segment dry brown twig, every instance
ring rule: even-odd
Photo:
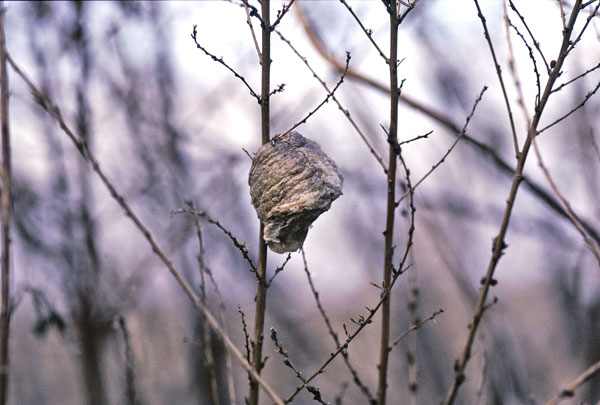
[[[403,93],[400,97],[400,101],[429,117],[457,136],[461,132],[460,125],[441,112]],[[328,52],[322,40],[306,18],[301,7],[296,6],[296,14],[309,40],[317,52],[338,71],[343,70],[343,64]],[[514,176],[514,165],[505,161],[494,148],[468,135],[463,135],[463,139],[481,153],[490,159],[503,174]],[[562,208],[560,202],[555,199],[551,193],[545,190],[533,180],[523,175],[521,180],[535,196],[549,208],[568,220],[568,215]],[[389,94],[389,86],[375,79],[350,68],[347,75],[348,77],[365,84],[385,94]],[[579,219],[586,230],[595,241],[600,243],[600,232],[587,221]]]
[[[398,279],[410,267],[406,263],[413,241],[415,226],[415,211],[413,197],[415,193],[410,193],[409,204],[409,218],[410,224],[408,230],[408,237],[404,253],[396,269],[392,269],[392,278],[389,286],[380,287],[382,291],[380,299],[374,307],[367,307],[369,314],[365,317],[361,315],[356,323],[357,329],[351,333],[347,333],[345,341],[337,348],[335,352],[331,353],[328,359],[307,378],[305,383],[297,387],[293,393],[284,400],[287,403],[291,402],[300,391],[305,388],[307,384],[323,372],[328,365],[342,352],[348,349],[350,344],[361,332],[367,325],[371,324],[373,318],[381,307],[383,303],[389,295]],[[412,189],[410,178],[410,173],[401,154],[397,157],[404,168],[406,176],[407,188]]]
[[[224,61],[222,57],[218,57],[210,52],[203,46],[198,42],[197,35],[197,25],[193,25],[193,31],[191,36],[195,43],[197,48],[201,50],[214,61],[222,65],[228,70],[245,85],[248,89],[251,95],[261,104],[261,98],[253,89],[248,83],[244,77],[231,67]]]
[[[178,209],[171,211],[171,216],[179,214],[188,213],[193,215],[204,219],[211,224],[215,225],[219,229],[231,240],[233,245],[242,253],[243,258],[247,261],[251,268],[251,271],[256,274],[257,268],[250,257],[247,243],[242,243],[235,237],[231,231],[230,231],[217,220],[213,218],[207,213],[203,210],[198,210],[188,204],[188,207]]]
[[[588,381],[600,373],[600,360],[587,369],[574,380],[565,388],[561,390],[559,394],[558,394],[546,403],[546,405],[555,405],[559,403],[564,399],[573,397],[575,390]]]
[[[472,345],[485,310],[487,306],[487,297],[491,286],[495,284],[494,274],[498,263],[506,247],[505,238],[512,212],[516,199],[517,192],[522,181],[523,172],[527,156],[537,132],[537,127],[543,111],[550,96],[554,84],[559,76],[571,42],[571,35],[579,12],[581,8],[582,0],[576,0],[572,10],[567,28],[563,33],[563,38],[560,50],[556,59],[556,63],[549,76],[537,109],[530,126],[518,160],[508,198],[506,200],[506,206],[498,234],[494,239],[493,248],[493,253],[483,280],[481,289],[472,320],[469,326],[463,349],[460,356],[455,362],[454,371],[455,375],[451,386],[446,397],[445,405],[454,404],[459,388],[465,380],[465,368],[471,356]]]
[[[279,36],[303,62],[319,82],[329,94],[332,94],[332,98],[337,105],[339,109],[349,121],[361,138],[365,144],[369,149],[370,152],[381,166],[386,174],[387,172],[387,167],[383,160],[379,155],[351,116],[349,111],[343,107],[338,99],[328,87],[324,80],[321,79],[307,61],[307,58],[301,55],[288,39],[283,36],[278,30],[274,30]],[[297,10],[300,7],[296,7]]]
[[[266,302],[268,285],[267,274],[267,244],[264,239],[264,224],[260,221],[258,237],[258,251],[257,284],[255,303],[255,311],[253,345],[252,362],[255,373],[260,374],[264,364],[262,354],[264,339],[264,326],[266,311]],[[270,140],[270,100],[271,92],[270,88],[271,66],[271,34],[273,27],[271,27],[270,0],[260,0],[261,10],[261,94],[259,102],[260,106],[261,136],[261,145],[267,144]],[[250,380],[248,405],[259,405],[259,388],[256,380]],[[278,24],[288,9],[284,8],[274,25]],[[288,8],[294,2],[290,0]]]
[[[553,193],[560,202],[570,221],[581,235],[588,246],[600,264],[600,249],[595,241],[590,237],[573,211],[568,201],[559,190],[543,160],[541,152],[537,142],[537,135],[533,137],[534,151],[538,160],[538,164],[550,186]],[[517,102],[526,120],[528,129],[531,125],[531,120],[524,101],[523,91],[516,70],[514,54],[510,39],[509,25],[519,32],[509,21],[506,11],[506,3],[504,3],[504,16],[509,55],[509,71],[512,77],[517,95]],[[594,91],[588,93],[584,99],[578,106],[562,117],[536,133],[538,134],[553,125],[559,122],[583,106],[588,99],[593,95],[600,85],[600,82],[596,87]],[[537,72],[535,59],[532,58],[536,74]],[[511,6],[515,10],[514,6],[511,0]],[[555,92],[552,89],[551,93]]]
[[[309,391],[313,396],[313,400],[324,405],[329,404],[323,400],[319,388],[308,384],[300,371],[294,366],[289,357],[289,354],[283,345],[283,343],[278,339],[276,330],[273,328],[271,328],[271,339],[276,347],[276,352],[280,354],[284,358],[283,363],[288,367],[293,370],[297,378],[301,381],[306,384],[307,391]]]
[[[488,30],[486,20],[481,11],[478,1],[474,1],[484,30],[484,36],[490,50],[496,71],[497,76],[500,84],[509,120],[515,153],[516,158],[518,159],[520,152],[513,116],[512,109],[508,97],[502,74],[502,71],[498,61],[491,37]]]
[[[396,338],[395,338],[390,346],[390,350],[399,343],[407,336],[412,332],[416,331],[429,321],[435,322],[435,318],[440,314],[444,313],[444,310],[440,308],[440,309],[436,311],[426,318],[422,320],[418,320],[409,327],[406,331],[401,334]]]
[[[384,60],[386,64],[389,64],[390,60],[384,53],[373,38],[372,33],[374,32],[370,29],[366,29],[359,17],[355,13],[346,0],[340,0],[341,2],[347,9],[358,24],[362,30],[364,32],[379,54]]]
[[[293,4],[294,4],[295,0],[290,0],[288,3],[283,6],[282,10],[279,10],[275,21],[270,27],[270,31],[273,31],[281,21],[284,16],[289,10]]]
[[[302,248],[301,250],[305,273],[306,273],[311,290],[319,311],[327,327],[328,331],[334,342],[337,349],[341,344],[338,335],[334,330],[330,320],[322,304],[317,290],[313,282],[311,274],[309,270],[304,249]],[[348,353],[347,351],[342,351],[341,354],[348,369],[352,376],[354,384],[356,385],[371,404],[376,403],[376,401],[369,389],[361,380],[355,367],[351,364]]]
[[[449,148],[438,162],[434,164],[428,172],[420,178],[418,182],[413,186],[413,191],[430,175],[441,165],[450,154],[454,148],[463,137],[466,133],[467,128],[469,123],[472,118],[479,103],[482,99],[483,95],[488,88],[487,86],[483,86],[482,90],[476,99],[470,112],[465,121],[465,123],[462,129],[459,133],[457,137]],[[410,190],[404,193],[398,200],[396,203],[397,205],[406,198],[409,194]]]
[[[283,405],[283,401],[272,388],[252,367],[233,343],[210,312],[202,302],[193,289],[160,246],[150,231],[140,219],[124,197],[116,188],[100,166],[98,161],[78,135],[73,132],[64,120],[60,111],[45,94],[40,91],[12,58],[10,54],[6,53],[7,59],[13,69],[22,79],[30,90],[35,100],[58,124],[62,130],[74,144],[82,156],[91,166],[111,195],[145,238],[154,252],[164,264],[196,308],[201,311],[210,326],[225,346],[234,356],[242,366],[265,391],[276,404]]]
[[[261,63],[262,59],[262,57],[259,45],[256,36],[253,25],[252,26],[251,16],[249,8],[248,0],[242,0],[243,5],[246,13],[247,21],[251,34],[254,45],[257,52],[259,63]]]
[[[319,110],[324,104],[328,102],[343,82],[348,70],[349,64],[351,57],[350,53],[348,51],[346,54],[346,63],[345,68],[340,78],[334,87],[327,95],[324,100],[320,103],[303,118],[292,126],[292,127],[283,133],[275,135],[271,140],[275,141],[279,139],[288,134],[301,125],[307,122],[307,120]]]
[[[511,8],[519,18],[521,22],[527,31],[532,41],[534,46],[540,55],[544,64],[546,68],[546,72],[549,74],[551,68],[544,54],[541,49],[540,44],[535,38],[525,19],[515,6],[512,0],[509,0],[509,4]],[[507,16],[506,9],[506,3],[503,3],[505,11],[504,12],[505,16]]]
[[[507,45],[508,55],[508,62],[509,72],[513,80],[513,83],[517,93],[517,103],[520,108],[527,123],[528,128],[530,124],[530,117],[526,107],[520,80],[519,76],[517,73],[516,60],[514,54],[510,32],[510,27],[514,27],[515,31],[517,29],[509,19],[506,4],[507,3],[503,3],[503,16],[505,32],[505,37]],[[537,78],[538,95],[535,102],[537,103],[539,99],[540,87],[539,75],[537,72],[536,62],[534,58],[533,63]]]

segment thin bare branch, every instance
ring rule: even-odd
[[[460,125],[443,113],[405,94],[400,94],[400,101],[434,120],[457,136],[461,133]],[[297,15],[306,34],[316,51],[336,69],[340,72],[344,69],[344,64],[327,51],[323,42],[303,13],[301,7],[296,7]],[[514,165],[505,161],[503,157],[498,154],[495,148],[486,144],[471,136],[466,134],[461,137],[479,152],[486,157],[505,175],[513,177],[514,173]],[[562,217],[568,219],[567,213],[562,208],[560,202],[555,199],[553,195],[529,177],[522,175],[521,182],[526,185],[532,194],[552,210]],[[347,76],[385,94],[389,94],[389,86],[373,78],[349,68]],[[593,237],[596,242],[600,243],[600,232],[587,221],[581,219],[581,222],[588,233]]]
[[[520,155],[518,159],[509,195],[506,201],[506,206],[498,234],[494,239],[493,246],[493,252],[485,275],[482,281],[482,286],[471,323],[468,328],[468,332],[461,355],[456,361],[454,367],[454,378],[445,400],[446,405],[454,404],[459,388],[465,380],[465,368],[471,356],[471,352],[474,340],[484,312],[487,307],[487,299],[491,286],[497,282],[493,277],[499,261],[507,246],[505,240],[512,212],[516,199],[517,192],[522,181],[522,177],[525,164],[533,139],[536,135],[540,118],[551,94],[551,90],[560,73],[571,41],[571,37],[578,13],[581,9],[582,0],[576,0],[569,21],[567,28],[563,33],[563,41],[554,66],[547,80],[544,91],[530,127]]]
[[[257,52],[259,63],[261,63],[262,59],[261,50],[260,52],[260,47],[257,40],[253,25],[252,24],[250,11],[249,7],[248,0],[241,0],[243,4],[246,14],[247,19],[247,23],[249,27],[255,48]]]
[[[555,405],[559,403],[564,399],[573,397],[575,390],[588,381],[600,373],[600,360],[587,369],[558,394],[553,398],[546,403],[546,405]]]
[[[269,280],[267,284],[269,286],[270,286],[274,279],[280,272],[284,270],[285,267],[291,258],[291,253],[288,253],[288,254],[282,265],[278,266],[274,272],[272,276]]]
[[[433,130],[430,131],[422,135],[417,136],[408,140],[402,141],[398,143],[399,147],[401,145],[407,144],[421,139],[427,139],[433,132]]]
[[[573,108],[567,113],[554,121],[543,128],[537,131],[537,135],[538,135],[555,125],[562,121],[568,117],[579,109],[583,107],[588,100],[600,89],[600,80],[593,89],[589,91],[581,102]]]
[[[600,63],[597,64],[597,65],[591,68],[577,76],[566,82],[553,89],[552,92],[557,92],[561,90],[568,85],[585,76],[595,70],[599,68],[600,68]]]
[[[225,227],[217,220],[213,218],[203,210],[197,210],[192,207],[188,206],[189,207],[174,210],[171,212],[171,216],[184,213],[188,213],[202,218],[208,222],[214,225],[218,228],[229,237],[233,244],[242,254],[244,258],[250,265],[253,272],[256,273],[257,268],[254,264],[252,260],[249,255],[248,245],[245,243],[240,243],[238,239]]]
[[[332,93],[332,98],[337,104],[339,109],[349,121],[361,138],[365,144],[369,149],[370,152],[381,166],[387,174],[387,167],[383,160],[375,150],[369,141],[353,119],[348,110],[344,108],[338,99],[331,91],[323,79],[321,79],[307,61],[307,58],[301,55],[288,39],[286,39],[278,30],[274,30],[279,36],[303,62],[312,73],[313,75],[330,95]],[[295,8],[299,10],[300,6]]]
[[[272,139],[273,142],[276,141],[289,133],[295,129],[299,126],[303,124],[325,104],[331,98],[343,82],[346,75],[351,57],[349,52],[347,52],[346,57],[346,67],[340,78],[332,90],[327,95],[323,101],[319,104],[302,119],[295,124],[289,129],[283,133],[275,136]]]
[[[519,30],[512,22],[507,15],[505,3],[504,5],[504,18],[509,56],[509,70],[513,80],[518,95],[517,102],[523,112],[526,119],[528,119],[529,115],[525,106],[525,102],[521,86],[521,82],[516,70],[516,58],[515,60],[510,33],[510,28],[513,28],[516,33],[522,41],[525,46],[528,50],[529,55],[536,78],[536,86],[537,92],[535,100],[535,106],[537,107],[540,98],[541,92],[540,74],[537,65],[537,61],[534,56],[532,49],[525,38]],[[529,119],[528,123],[527,127],[529,127]]]
[[[401,14],[399,14],[398,21],[398,25],[400,25],[407,16],[416,6],[419,2],[421,0],[413,0],[413,2],[411,3],[406,3],[402,1],[399,1],[399,3],[406,6],[408,8]],[[398,11],[399,12],[400,11],[400,7],[399,6]]]
[[[587,29],[592,19],[598,14],[598,10],[600,9],[600,1],[599,1],[594,10],[594,11],[589,14],[587,18],[585,23],[581,29],[579,33],[575,39],[571,41],[569,49],[567,50],[567,54],[569,54],[575,47],[581,39],[583,34]],[[593,0],[593,1],[585,3],[585,5],[582,5],[582,9],[588,5],[592,4],[593,2],[598,0]]]
[[[283,359],[284,359],[283,363],[288,367],[293,370],[297,378],[304,383],[307,383],[301,372],[294,366],[289,357],[289,355],[282,342],[279,341],[276,330],[273,328],[271,328],[271,338],[277,348],[276,352],[282,355]],[[309,392],[313,395],[313,400],[324,405],[329,404],[323,400],[320,392],[319,388],[311,385],[307,385],[306,387]]]
[[[518,141],[511,107],[502,75],[502,70],[497,59],[496,54],[487,26],[486,19],[481,10],[478,0],[474,0],[478,12],[478,16],[482,24],[484,31],[484,36],[490,50],[501,88],[505,103],[506,109],[508,114],[515,152],[515,156],[518,158],[520,153]]]
[[[487,86],[484,86],[476,99],[470,112],[466,119],[462,129],[450,147],[438,162],[432,166],[430,170],[413,186],[412,191],[413,191],[430,175],[442,164],[465,134],[469,123],[472,118],[479,103],[482,99],[483,95],[488,88]],[[408,196],[411,191],[412,190],[408,190],[400,197],[396,203],[397,205]]]
[[[388,65],[389,59],[384,53],[373,38],[372,36],[373,32],[371,29],[367,29],[363,24],[361,20],[355,13],[346,0],[339,0],[345,6],[361,28],[380,55]]]
[[[327,327],[329,333],[335,343],[336,347],[340,347],[340,341],[338,335],[334,330],[327,314],[322,304],[317,290],[313,282],[311,274],[309,270],[304,249],[303,247],[301,250],[304,266],[304,270],[307,276],[310,287],[319,311]],[[356,369],[351,363],[347,351],[342,351],[341,353],[345,363],[352,376],[354,383],[366,397],[370,404],[376,403],[376,401],[369,389],[361,380]]]
[[[290,0],[287,4],[283,6],[282,10],[279,10],[275,21],[271,26],[269,31],[273,31],[281,21],[284,16],[289,10],[293,4],[294,4],[295,0]]]
[[[440,308],[440,309],[436,311],[431,315],[423,320],[419,320],[408,328],[407,330],[400,335],[392,342],[391,347],[395,346],[399,343],[407,336],[412,332],[417,330],[429,321],[433,321],[435,324],[435,318],[440,314],[444,313],[444,310]]]
[[[284,403],[271,387],[254,369],[243,356],[227,335],[184,277],[159,245],[150,231],[133,210],[123,195],[119,193],[100,166],[98,161],[81,138],[73,132],[64,120],[60,111],[45,94],[40,91],[18,65],[13,60],[10,54],[6,53],[7,59],[15,72],[21,77],[32,93],[34,98],[47,113],[58,123],[60,127],[73,143],[84,159],[88,161],[113,198],[125,212],[145,238],[154,252],[164,264],[196,308],[200,310],[214,332],[238,361],[250,374],[253,380],[259,384],[276,404],[280,405]]]
[[[307,379],[306,383],[299,386],[285,401],[287,403],[291,402],[296,395],[313,379],[322,373],[335,357],[348,348],[350,344],[367,325],[371,324],[373,318],[386,300],[400,276],[409,268],[406,264],[413,242],[415,226],[415,219],[414,194],[410,176],[410,172],[401,153],[397,157],[404,169],[406,183],[409,190],[409,214],[410,222],[405,250],[397,268],[392,267],[392,276],[390,284],[382,286],[382,291],[379,302],[372,308],[366,307],[369,313],[366,317],[361,316],[356,323],[357,329],[351,333],[346,333],[346,338],[344,343],[337,348],[335,352],[331,353],[329,358]]]
[[[193,25],[193,31],[191,36],[195,43],[197,48],[201,50],[214,61],[219,63],[231,72],[237,78],[243,82],[243,83],[248,89],[251,95],[256,99],[259,104],[261,103],[261,98],[252,88],[248,83],[245,78],[238,73],[225,62],[222,57],[220,58],[211,53],[198,42],[197,37],[197,25]]]
[[[284,403],[290,403],[300,391],[302,391],[306,386],[310,382],[319,375],[324,372],[325,369],[342,351],[347,350],[349,345],[366,326],[372,323],[372,319],[378,311],[382,304],[384,299],[387,297],[396,281],[400,275],[404,274],[406,269],[395,271],[390,287],[383,292],[381,298],[375,307],[368,309],[369,315],[363,318],[357,323],[358,327],[354,332],[349,333],[344,343],[339,346],[334,352],[330,354],[329,358],[308,377],[305,383],[297,387],[293,393],[285,399]]]
[[[264,239],[264,225],[261,220],[259,225],[258,240],[258,253],[257,286],[255,302],[252,363],[255,372],[260,375],[264,365],[262,355],[264,339],[264,326],[266,310],[266,303],[268,286],[267,281],[267,245]],[[265,146],[270,140],[270,112],[271,54],[271,27],[270,0],[260,0],[261,10],[261,47],[262,51],[261,70],[261,91],[260,106],[261,128],[261,144]],[[259,388],[255,381],[250,381],[248,401],[248,405],[259,405]],[[283,17],[284,11],[279,17]]]
[[[547,73],[550,73],[551,68],[544,55],[541,49],[540,44],[535,38],[527,23],[525,19],[518,10],[514,4],[512,0],[509,0],[509,4],[511,8],[518,16],[533,42],[534,46],[540,55],[543,61],[546,68]],[[561,14],[564,23],[564,14],[562,11],[562,5],[559,0],[559,2],[561,9]],[[503,6],[505,7],[506,2]],[[525,39],[523,38],[523,39],[525,43]],[[516,26],[515,29],[516,31]]]
[[[388,63],[389,73],[389,99],[390,103],[388,140],[389,144],[387,182],[386,224],[384,234],[385,242],[383,274],[383,280],[382,285],[385,291],[390,289],[393,272],[394,233],[395,225],[395,202],[397,166],[398,157],[401,153],[401,149],[398,144],[398,104],[401,87],[398,82],[398,26],[397,1],[393,0],[390,4],[389,23],[389,59]],[[386,405],[388,382],[389,346],[391,323],[391,298],[389,294],[384,300],[382,306],[378,371],[378,378],[377,401],[378,405]]]

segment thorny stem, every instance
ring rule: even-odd
[[[254,340],[252,364],[256,373],[260,375],[263,366],[262,353],[264,334],[264,324],[266,308],[267,284],[266,270],[267,268],[267,245],[263,238],[264,226],[261,222],[259,229],[259,243],[257,277],[257,289],[255,311]],[[261,123],[262,135],[261,140],[263,145],[270,141],[270,111],[269,107],[270,89],[270,64],[271,66],[270,47],[271,26],[270,19],[270,0],[261,0],[261,11],[262,21],[261,25],[262,33],[262,50],[261,54],[262,58],[261,95],[260,101],[261,113]],[[259,388],[256,381],[252,380],[250,384],[249,401],[250,405],[259,405]]]
[[[10,290],[10,220],[12,208],[12,201],[11,157],[8,106],[9,91],[8,86],[7,63],[7,57],[5,45],[4,14],[4,4],[0,0],[0,85],[1,89],[0,102],[1,137],[2,141],[2,161],[1,176],[2,180],[1,201],[2,240],[1,273],[2,277],[0,307],[0,404],[5,405],[8,399],[9,338],[10,316],[9,300]]]
[[[259,384],[276,404],[283,405],[283,402],[267,382],[263,380],[255,370],[247,361],[218,323],[187,281],[159,245],[150,231],[133,210],[123,195],[119,193],[113,184],[100,166],[98,161],[81,138],[73,132],[64,120],[60,111],[45,94],[40,91],[6,51],[4,47],[1,51],[5,53],[8,62],[30,89],[36,102],[57,122],[63,132],[68,136],[82,156],[92,167],[113,198],[120,206],[145,238],[154,252],[164,264],[196,308],[201,311],[211,328],[228,349],[236,358],[251,377],[255,381]]]
[[[564,31],[562,44],[554,67],[551,71],[537,109],[534,116],[518,160],[509,195],[506,201],[507,204],[498,235],[494,239],[493,253],[488,266],[473,317],[461,356],[456,361],[454,368],[455,376],[444,403],[449,405],[454,403],[459,388],[465,379],[465,369],[471,355],[472,345],[486,307],[486,301],[497,265],[507,246],[504,240],[508,227],[517,192],[521,183],[526,159],[536,133],[538,124],[551,92],[553,86],[560,74],[570,43],[570,39],[577,16],[581,8],[582,0],[576,0],[567,27]]]
[[[389,146],[389,157],[387,179],[387,208],[385,238],[385,250],[383,278],[383,290],[388,291],[391,287],[393,251],[395,212],[396,203],[395,199],[397,156],[396,150],[398,129],[398,104],[399,96],[397,62],[398,43],[397,2],[393,0],[390,4],[390,50],[388,63],[390,78],[390,125],[388,134]],[[382,304],[382,320],[380,336],[380,351],[377,401],[378,405],[384,405],[386,402],[390,331],[391,299],[389,293]]]

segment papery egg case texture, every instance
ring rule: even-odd
[[[343,177],[334,161],[325,154],[317,143],[294,131],[283,136],[274,138],[271,142],[264,144],[254,155],[249,175],[249,180],[251,199],[259,218],[264,225],[264,240],[272,251],[279,253],[292,252],[301,248],[310,226],[321,214],[329,209],[333,201],[342,195]]]

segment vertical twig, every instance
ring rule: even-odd
[[[259,250],[258,254],[259,260],[257,271],[257,292],[256,297],[253,354],[252,365],[259,376],[263,366],[262,355],[262,349],[264,337],[264,322],[266,309],[267,281],[266,273],[267,261],[267,245],[263,238],[264,226],[261,222],[259,229]],[[261,140],[263,145],[269,142],[270,138],[270,111],[269,107],[270,89],[270,66],[271,62],[270,53],[270,37],[271,33],[270,18],[270,0],[261,0],[261,16],[262,42],[261,63],[262,67],[261,82],[261,96],[260,100],[261,114]],[[249,405],[258,405],[259,391],[258,384],[253,379],[250,384]]]
[[[10,286],[10,221],[12,205],[11,192],[11,157],[10,138],[8,118],[8,100],[9,96],[6,53],[5,43],[4,16],[5,11],[3,1],[0,1],[0,81],[1,92],[0,110],[2,149],[2,163],[1,176],[2,180],[1,201],[2,247],[1,274],[2,272],[0,307],[0,405],[6,404],[8,397],[9,338],[10,314],[9,302]]]
[[[259,45],[258,44],[253,25],[252,26],[251,16],[248,5],[248,0],[242,0],[245,10],[247,19],[247,23],[249,27],[255,48],[257,52],[259,63],[262,61],[262,57]]]
[[[385,240],[385,252],[383,278],[383,288],[384,292],[391,288],[393,249],[393,237],[396,203],[395,199],[397,154],[395,146],[397,141],[398,107],[399,91],[397,70],[398,66],[397,53],[398,49],[398,28],[397,1],[393,0],[390,4],[390,49],[388,62],[390,78],[390,125],[388,134],[389,148],[389,155],[387,179],[387,206]],[[377,400],[379,405],[384,405],[386,401],[390,330],[391,304],[391,298],[389,293],[382,304],[382,322],[380,340],[379,378],[378,383]]]
[[[478,16],[480,19],[484,30],[484,34],[490,50],[503,95],[511,129],[515,151],[515,155],[518,159],[520,153],[512,111],[505,86],[502,74],[502,70],[497,59],[490,35],[487,27],[486,20],[479,5],[478,0],[474,0],[478,12]]]

